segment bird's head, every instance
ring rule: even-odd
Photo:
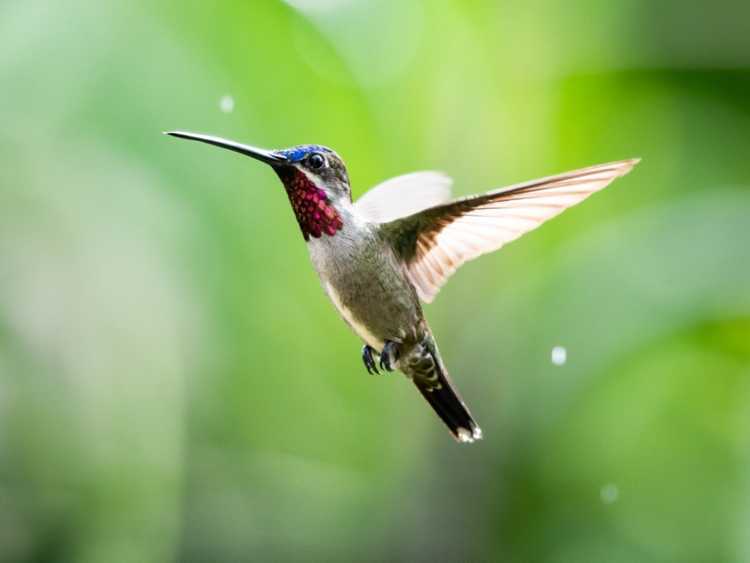
[[[283,183],[305,239],[309,240],[310,236],[318,238],[325,234],[333,237],[344,225],[340,210],[351,203],[351,192],[347,171],[342,159],[331,149],[318,145],[300,145],[286,149],[274,150],[262,149],[209,135],[178,131],[166,132],[172,136],[202,142],[237,152],[269,164],[275,171]]]

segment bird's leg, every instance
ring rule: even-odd
[[[365,366],[367,370],[370,374],[380,373],[374,360],[373,355],[374,349],[368,345],[364,345],[362,349],[362,358]]]
[[[380,368],[387,371],[394,371],[396,363],[399,357],[399,343],[390,340],[386,340],[380,355]]]

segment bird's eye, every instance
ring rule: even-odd
[[[319,169],[323,167],[326,163],[325,157],[319,153],[312,153],[308,158],[308,162],[309,166],[313,169]]]

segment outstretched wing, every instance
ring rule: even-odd
[[[450,199],[452,182],[451,178],[439,172],[429,171],[424,171],[398,176],[385,181],[373,187],[355,202],[355,208],[360,215],[369,221],[377,223],[387,222],[413,214],[417,212],[446,202]]]
[[[512,186],[484,194],[469,197],[442,204],[382,225],[382,232],[392,243],[407,267],[407,273],[422,300],[428,303],[432,301],[447,278],[462,264],[485,253],[498,249],[606,186],[616,178],[627,174],[639,160],[633,159],[599,165]]]

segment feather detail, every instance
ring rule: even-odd
[[[383,223],[395,220],[444,203],[450,199],[452,182],[451,178],[440,172],[428,171],[422,171],[394,177],[375,186],[359,198],[354,205],[359,215],[370,222]]]
[[[428,303],[432,301],[445,281],[465,262],[481,255],[498,249],[605,187],[615,179],[628,173],[639,160],[632,159],[595,166],[519,184],[480,195],[460,199],[433,207],[381,226],[382,232],[392,240],[397,251],[405,261],[407,273],[421,300]]]

